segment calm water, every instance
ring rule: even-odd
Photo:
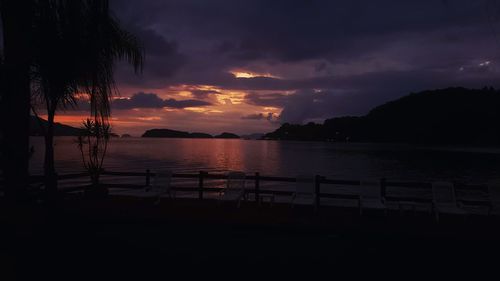
[[[128,138],[124,139],[114,139],[110,142],[109,151],[104,165],[107,170],[118,171],[138,171],[165,169],[170,169],[176,172],[196,172],[202,170],[212,172],[224,172],[230,170],[240,170],[250,173],[259,171],[261,175],[292,176],[302,173],[318,174],[337,179],[377,179],[384,177],[391,179],[428,181],[444,179],[449,180],[461,180],[478,183],[485,182],[500,175],[500,148],[488,149],[469,149],[420,147],[405,145],[355,144],[315,142],[291,142],[213,139],[165,139]],[[55,146],[57,171],[61,174],[82,171],[82,162],[73,137],[57,137]],[[35,153],[31,161],[32,173],[37,174],[42,173],[43,157],[43,138],[33,136],[32,141],[35,148]]]

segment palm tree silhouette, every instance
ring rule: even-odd
[[[48,123],[45,138],[45,156],[44,167],[47,191],[52,192],[57,189],[54,164],[53,133],[54,118],[57,110],[77,105],[77,96],[80,100],[83,94],[90,102],[91,114],[102,123],[107,123],[107,118],[110,114],[110,99],[117,92],[114,79],[114,67],[117,60],[126,60],[133,66],[136,72],[142,69],[143,57],[143,50],[135,36],[122,29],[116,19],[111,16],[108,1],[98,0],[67,0],[65,1],[43,1],[36,4],[35,9],[38,13],[34,22],[34,41],[32,84],[32,88],[36,97],[46,105]]]
[[[21,193],[28,184],[29,136],[29,119],[32,94],[45,105],[48,116],[48,123],[45,140],[46,153],[44,165],[47,189],[52,191],[56,190],[53,143],[53,129],[54,117],[58,109],[76,105],[77,96],[84,95],[89,99],[92,116],[106,122],[110,112],[110,99],[116,92],[114,77],[114,62],[123,59],[132,64],[136,72],[142,69],[143,51],[136,37],[121,28],[118,22],[110,13],[108,0],[48,0],[44,1],[28,0],[0,0],[0,12],[2,23],[4,42],[4,57],[2,91],[2,130],[4,134],[4,145],[5,155],[3,165],[6,184],[6,195]]]

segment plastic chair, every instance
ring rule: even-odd
[[[175,198],[175,192],[171,188],[172,171],[159,171],[154,173],[155,175],[152,180],[152,185],[146,187],[146,192],[153,194],[153,196],[157,198],[155,204],[160,203],[161,197],[163,195],[168,194],[169,198]]]
[[[219,192],[219,201],[233,201],[237,203],[237,207],[240,208],[241,204],[241,199],[246,199],[246,195],[245,186],[246,176],[244,172],[236,171],[228,172],[226,186],[223,190]]]
[[[432,182],[433,205],[435,216],[436,221],[439,222],[441,212],[442,213],[460,215],[466,216],[467,212],[461,208],[459,206],[456,199],[455,191],[453,183],[449,182]]]

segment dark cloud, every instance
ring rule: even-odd
[[[313,91],[301,91],[289,96],[283,105],[283,109],[280,115],[277,119],[280,123],[294,123],[298,124],[305,123],[312,121],[321,122],[325,119],[333,117],[344,116],[358,116],[366,114],[372,107],[379,104],[371,98],[372,93],[363,92],[361,93],[357,92],[341,93],[330,91],[315,92]]]
[[[246,115],[241,117],[241,119],[248,120],[262,120],[273,121],[274,115],[273,113],[266,113],[268,114],[260,113],[255,113],[257,114],[252,114]]]
[[[180,109],[188,107],[199,107],[211,105],[211,103],[205,101],[195,100],[181,100],[169,99],[164,101],[164,106],[174,108],[178,108]]]
[[[122,109],[145,108],[160,108],[167,107],[180,109],[188,107],[194,107],[207,106],[211,104],[205,101],[195,100],[182,100],[168,99],[164,100],[160,98],[157,94],[151,93],[145,93],[141,92],[133,95],[130,98],[116,99],[113,101],[112,106],[115,109]]]
[[[478,62],[469,66],[465,66],[463,71],[460,71],[461,67],[458,63],[456,68],[440,69],[434,70],[428,69],[406,70],[390,70],[348,75],[336,75],[320,77],[314,77],[302,79],[287,79],[265,78],[264,77],[226,80],[224,84],[219,86],[234,89],[250,91],[245,98],[249,104],[273,106],[279,105],[286,98],[286,94],[279,93],[269,94],[263,94],[258,91],[286,91],[315,89],[328,90],[335,89],[355,91],[366,90],[373,92],[373,90],[387,91],[398,90],[400,95],[406,94],[410,91],[416,91],[428,89],[428,87],[444,87],[452,85],[457,85],[475,87],[479,87],[485,84],[497,84],[497,78],[500,74],[500,69],[496,66],[496,62],[490,62],[490,66],[479,66],[482,62]]]
[[[282,123],[303,123],[315,119],[325,119],[332,116],[349,115],[356,113],[361,114],[364,110],[352,110],[353,106],[352,102],[363,97],[355,93],[345,94],[336,94],[330,91],[316,92],[312,91],[299,91],[288,95],[276,93],[272,94],[262,94],[254,93],[246,96],[247,102],[253,104],[261,106],[273,106],[284,108],[276,120]],[[260,113],[243,116],[242,119],[262,120],[265,119],[272,121],[274,117],[271,113],[267,115]],[[347,104],[351,106],[346,108]],[[358,102],[358,108],[360,107]]]
[[[122,62],[118,70],[118,82],[125,85],[138,85],[150,88],[160,88],[165,86],[168,80],[178,72],[188,59],[187,56],[179,52],[177,43],[173,40],[169,40],[153,29],[148,27],[143,27],[135,25],[127,25],[126,28],[140,39],[145,51],[145,59],[143,71],[140,75],[136,75],[129,66]]]
[[[177,52],[177,43],[168,40],[152,28],[141,28],[138,26],[130,26],[130,31],[138,37],[146,50],[148,55],[157,56],[162,56],[170,54],[173,54]]]
[[[281,113],[278,119],[283,123],[287,122],[290,123],[295,123],[299,124],[303,122],[308,119],[321,117],[325,113],[320,110],[319,106],[324,104],[318,102],[315,98],[316,94],[312,93],[305,92],[301,92],[295,94],[287,100]]]
[[[373,49],[375,41],[369,46],[354,45],[352,40],[358,41],[362,37],[380,37],[390,34],[406,32],[424,32],[452,26],[484,22],[484,1],[457,0],[445,5],[442,1],[401,1],[397,0],[373,1],[352,1],[348,0],[332,1],[269,1],[265,0],[255,1],[167,1],[161,2],[149,0],[138,3],[125,3],[121,1],[115,1],[113,6],[121,17],[145,26],[161,25],[165,31],[179,38],[185,38],[186,44],[197,44],[201,42],[215,50],[219,54],[225,54],[239,59],[250,60],[261,58],[269,58],[287,61],[291,61],[322,57],[333,54],[339,55],[346,51],[350,52],[368,47]]]
[[[410,93],[430,89],[445,88],[452,84],[472,88],[480,88],[487,86],[500,87],[500,81],[494,78],[499,76],[500,72],[496,67],[484,62],[473,63],[469,68],[452,70],[448,72],[438,71],[396,71],[378,72],[340,77],[330,77],[318,79],[313,79],[315,83],[306,81],[300,82],[305,85],[313,84],[322,90],[300,90],[292,94],[265,94],[253,93],[246,96],[247,103],[263,106],[273,106],[283,108],[278,121],[293,123],[302,123],[312,120],[319,120],[333,117],[351,115],[363,115],[376,106]]]
[[[210,1],[190,0],[159,1],[147,0],[139,3],[114,1],[112,6],[124,23],[140,36],[144,42],[148,55],[143,84],[158,86],[168,84],[194,84],[219,85],[226,88],[255,89],[282,89],[297,90],[296,85],[277,80],[263,78],[258,81],[240,81],[226,74],[228,69],[243,66],[251,62],[265,63],[286,62],[299,62],[304,60],[319,59],[330,62],[349,62],[354,59],[370,61],[378,57],[391,61],[401,61],[417,69],[457,64],[474,56],[491,56],[494,40],[485,40],[491,37],[491,21],[488,16],[489,10],[485,0],[478,1],[458,0],[447,3],[443,1],[407,1],[391,0],[375,1],[250,1]],[[316,74],[343,74],[329,72],[325,62],[316,66]],[[134,83],[138,81],[127,76],[125,82]],[[484,49],[484,45],[489,45],[491,50]],[[312,85],[302,88],[316,88]]]
[[[140,92],[133,95],[129,98],[115,99],[112,104],[114,109],[122,109],[143,108],[162,108],[164,105],[164,100],[159,97],[153,93],[144,93]]]
[[[283,106],[285,102],[288,99],[286,94],[278,93],[263,94],[256,92],[251,92],[245,96],[245,101],[250,104],[254,105],[263,106],[275,106],[279,107]]]

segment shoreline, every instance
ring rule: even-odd
[[[458,152],[477,153],[500,154],[500,145],[468,145],[452,144],[448,145],[432,144],[403,143],[383,142],[338,142],[315,140],[308,141],[306,140],[285,140],[263,139],[249,139],[241,138],[237,139],[233,138],[193,138],[171,137],[148,137],[132,136],[130,137],[112,137],[109,141],[120,140],[137,140],[141,139],[150,140],[194,140],[198,141],[215,140],[222,140],[259,142],[297,143],[306,144],[311,143],[336,145],[347,148],[367,148],[377,150],[388,150],[392,151],[399,150],[414,150],[443,151]],[[77,136],[54,136],[55,139],[73,139]],[[43,136],[29,136],[32,138],[43,139]]]

